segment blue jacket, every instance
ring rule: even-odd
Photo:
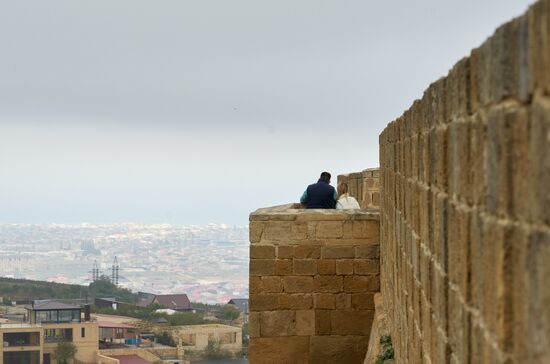
[[[328,183],[320,179],[317,183],[309,185],[306,190],[303,194],[300,200],[301,203],[306,205],[308,209],[320,208],[321,209],[334,209],[338,198],[335,188]]]

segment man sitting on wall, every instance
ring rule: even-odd
[[[331,174],[328,172],[322,172],[320,177],[317,183],[309,185],[301,197],[300,202],[305,205],[309,209],[334,209],[338,198],[337,193],[334,187],[330,185]]]

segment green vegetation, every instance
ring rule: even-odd
[[[97,313],[126,316],[148,321],[153,321],[155,318],[162,317],[166,319],[169,326],[196,325],[213,322],[211,321],[204,320],[202,313],[184,312],[179,312],[172,315],[164,313],[155,313],[156,309],[163,308],[159,305],[155,304],[145,307],[141,307],[125,304],[119,304],[117,310],[110,308],[101,308],[96,306],[92,306],[92,312]]]
[[[143,320],[149,320],[155,317],[155,311],[162,307],[156,304],[150,305],[146,307],[142,307],[136,306],[132,304],[118,304],[116,311],[112,308],[105,308],[94,306],[92,306],[92,312],[97,313],[113,315],[118,315],[132,317]]]
[[[240,316],[240,312],[237,308],[232,305],[226,305],[221,308],[221,309],[216,316],[217,318],[230,321],[231,323]]]
[[[124,288],[120,288],[115,285],[110,281],[108,277],[102,276],[99,280],[92,282],[88,287],[88,294],[93,297],[116,297],[117,300],[123,302],[133,303],[137,302],[137,295],[132,293],[130,290]]]
[[[380,355],[378,355],[376,362],[376,364],[382,364],[387,360],[393,359],[394,357],[394,350],[392,345],[391,336],[389,336],[385,335],[380,338],[381,351]]]
[[[161,344],[173,347],[176,347],[177,345],[172,336],[169,332],[165,331],[164,331],[159,335],[157,337],[157,341]]]
[[[0,291],[2,295],[4,303],[8,303],[12,301],[23,300],[50,299],[92,299],[95,297],[116,297],[118,300],[132,303],[137,301],[137,296],[127,289],[119,288],[112,284],[105,276],[101,280],[91,283],[88,287],[78,285],[54,283],[52,282],[5,278],[0,278]]]
[[[220,359],[226,357],[230,357],[231,355],[230,353],[226,351],[221,349],[221,346],[219,340],[209,340],[206,348],[205,349],[205,353],[209,359]]]
[[[249,342],[249,325],[248,323],[244,323],[242,327],[242,345],[244,346],[248,346]]]
[[[77,353],[77,349],[75,345],[71,342],[59,342],[54,352],[54,355],[58,364],[68,364],[69,360],[73,358],[76,354]]]

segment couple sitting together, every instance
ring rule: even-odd
[[[320,177],[317,183],[309,185],[303,194],[300,200],[301,204],[305,205],[307,209],[359,209],[360,206],[356,199],[348,195],[348,188],[347,184],[342,182],[338,184],[338,190],[336,191],[334,187],[330,185],[331,174],[328,172],[322,172]]]

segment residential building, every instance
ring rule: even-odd
[[[67,341],[73,343],[77,349],[75,359],[85,363],[95,363],[98,350],[98,323],[90,321],[88,313],[82,320],[83,313],[81,307],[54,301],[43,301],[37,304],[32,304],[26,307],[28,314],[28,321],[23,323],[8,323],[0,325],[0,339],[3,344],[0,350],[0,364],[24,363],[29,364],[49,364],[55,362],[54,353],[59,342]]]

